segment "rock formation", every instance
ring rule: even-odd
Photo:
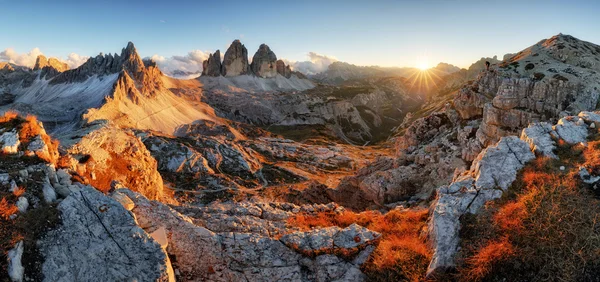
[[[255,75],[264,78],[270,78],[276,76],[278,72],[277,71],[276,64],[277,58],[274,52],[265,44],[261,44],[258,49],[253,58],[251,65],[251,69]]]
[[[221,71],[222,75],[228,77],[249,74],[248,52],[245,46],[238,40],[234,40],[230,46],[225,53],[222,65]]]
[[[51,58],[47,59],[44,55],[39,55],[36,60],[33,70],[40,70],[44,68],[45,67],[51,67],[58,71],[59,72],[63,72],[69,69],[67,64],[63,62],[62,62],[55,58]]]
[[[209,54],[209,55],[208,59],[203,62],[203,68],[202,75],[211,76],[216,77],[221,75],[221,69],[222,67],[221,62],[220,51],[218,50],[213,54]]]
[[[284,61],[282,60],[277,60],[276,63],[276,67],[277,73],[287,78],[290,78],[292,74],[292,73],[291,69],[289,65],[286,66]]]

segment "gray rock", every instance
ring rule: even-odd
[[[17,209],[18,207],[19,212],[24,213],[26,212],[29,206],[29,202],[28,202],[27,198],[23,197],[19,197],[16,203]]]
[[[238,40],[234,40],[230,46],[225,53],[222,65],[222,75],[227,77],[243,75],[249,73],[248,52],[244,45]]]
[[[45,202],[48,203],[52,203],[56,201],[57,197],[56,193],[49,181],[45,181],[47,182],[44,182],[42,190]]]
[[[211,76],[216,77],[221,75],[221,61],[220,52],[218,49],[214,54],[210,54],[208,59],[203,62],[203,68],[202,75]]]
[[[60,227],[49,232],[38,244],[40,251],[44,258],[42,269],[45,281],[168,281],[166,255],[158,243],[136,225],[134,218],[118,202],[104,195],[92,187],[86,186],[78,193],[73,193],[58,205],[62,220]]]
[[[9,250],[7,255],[8,257],[8,275],[10,279],[14,282],[23,282],[24,268],[22,264],[22,257],[24,249],[23,241],[19,241],[13,249]]]
[[[0,137],[0,144],[2,144],[2,152],[6,154],[15,154],[18,152],[18,148],[20,144],[18,132],[14,129],[13,130],[8,132],[4,132]]]
[[[569,117],[561,118],[558,122],[554,127],[554,129],[560,138],[564,140],[567,144],[573,144],[586,143],[587,138],[588,134],[587,126],[582,118],[578,117],[570,116]]]
[[[273,77],[277,75],[277,71],[276,64],[277,58],[274,52],[265,44],[261,44],[258,49],[253,58],[251,65],[251,69],[255,75],[260,77],[267,78]]]
[[[542,155],[552,158],[557,159],[558,157],[554,152],[556,146],[552,136],[556,134],[549,123],[545,122],[531,124],[521,132],[521,139],[529,144],[531,150],[536,153]]]
[[[528,144],[514,136],[502,138],[498,143],[483,150],[473,162],[470,170],[459,177],[450,185],[438,188],[438,197],[432,206],[433,212],[429,222],[429,234],[433,243],[434,253],[427,272],[427,276],[454,266],[454,260],[459,243],[460,217],[466,213],[475,213],[488,201],[500,198],[516,178],[518,171],[529,161],[535,158],[534,154],[530,151]]]
[[[587,184],[593,184],[599,181],[600,180],[600,176],[595,176],[591,175],[585,167],[580,167],[579,171],[578,173],[583,182]]]

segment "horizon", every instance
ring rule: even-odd
[[[600,32],[587,24],[585,19],[600,10],[600,4],[589,1],[579,1],[580,5],[565,1],[543,1],[543,6],[539,0],[522,3],[511,1],[480,3],[473,1],[452,2],[448,1],[414,1],[363,3],[353,1],[342,6],[340,1],[289,3],[259,1],[263,5],[234,1],[229,6],[189,3],[178,4],[154,2],[144,4],[138,1],[123,3],[108,1],[101,3],[79,3],[72,1],[49,3],[38,1],[9,2],[0,0],[7,12],[0,29],[7,41],[0,45],[0,61],[20,60],[29,64],[40,54],[61,59],[73,67],[100,53],[118,53],[129,41],[133,42],[142,58],[153,58],[163,70],[197,71],[208,54],[219,50],[223,54],[233,40],[238,39],[247,47],[250,60],[261,43],[268,44],[279,58],[291,62],[313,62],[312,71],[322,71],[334,60],[361,66],[402,67],[433,67],[442,62],[465,68],[481,58],[497,56],[500,60],[504,54],[517,52],[558,33],[568,34],[585,41],[600,43]],[[499,3],[504,8],[497,12],[498,17],[488,16],[478,17],[495,10]],[[8,23],[21,22],[25,28],[17,29]],[[62,35],[66,31],[77,35],[66,38]],[[472,29],[471,33],[464,37],[464,29]],[[37,3],[37,7],[31,8],[31,3]],[[225,17],[227,11],[232,13],[230,17]],[[55,16],[67,13],[65,18]],[[262,13],[270,17],[257,17]],[[557,17],[565,20],[551,21]],[[43,29],[33,28],[42,25]]]

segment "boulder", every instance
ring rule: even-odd
[[[559,157],[553,152],[556,148],[555,142],[552,138],[552,136],[556,136],[556,132],[552,128],[550,124],[546,122],[542,122],[538,123],[530,124],[527,128],[523,129],[521,136],[521,140],[523,140],[529,144],[531,150],[536,153],[545,156],[556,159]]]
[[[574,116],[569,116],[560,119],[554,128],[559,138],[563,140],[569,144],[573,144],[586,143],[588,132],[587,126],[582,118]]]
[[[167,257],[161,246],[139,227],[130,213],[124,209],[122,205],[111,198],[104,195],[91,186],[85,186],[77,193],[73,193],[58,205],[58,209],[61,213],[62,223],[57,229],[50,231],[39,241],[38,246],[44,259],[42,270],[45,280],[54,281],[168,281],[167,268]]]
[[[19,136],[18,132],[14,129],[11,131],[5,132],[1,135],[0,136],[0,143],[2,146],[2,152],[6,154],[16,154],[18,151],[20,143]]]
[[[14,282],[23,282],[24,268],[22,264],[22,257],[24,249],[23,241],[19,241],[13,249],[9,250],[7,255],[8,259],[8,268],[7,270],[9,278]]]

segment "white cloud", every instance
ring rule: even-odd
[[[315,52],[308,52],[307,56],[309,60],[307,61],[301,61],[291,62],[287,61],[285,62],[291,66],[293,70],[301,72],[310,75],[319,73],[325,71],[331,63],[338,61],[338,59],[332,56],[325,55],[319,54]]]
[[[0,61],[3,61],[11,63],[22,66],[31,67],[35,65],[36,60],[38,56],[43,54],[40,49],[36,47],[27,53],[20,54],[13,49],[12,48],[8,48],[1,52],[0,53]]]
[[[163,56],[158,55],[154,55],[150,58],[157,63],[159,67],[165,74],[172,75],[179,73],[194,73],[202,71],[202,62],[207,59],[210,53],[205,51],[197,50],[194,50],[187,53],[189,54],[182,56],[173,56],[168,58]]]
[[[22,66],[33,68],[37,59],[38,55],[44,55],[39,48],[36,47],[27,53],[17,53],[14,49],[10,48],[5,49],[4,51],[0,52],[0,61],[7,62]],[[68,54],[66,61],[60,58],[58,59],[66,63],[71,69],[79,66],[85,62],[89,57],[80,55],[75,53]]]
[[[90,58],[87,56],[82,56],[78,54],[74,53],[70,53],[68,56],[66,61],[65,61],[71,70],[72,69],[77,68],[87,61]]]

